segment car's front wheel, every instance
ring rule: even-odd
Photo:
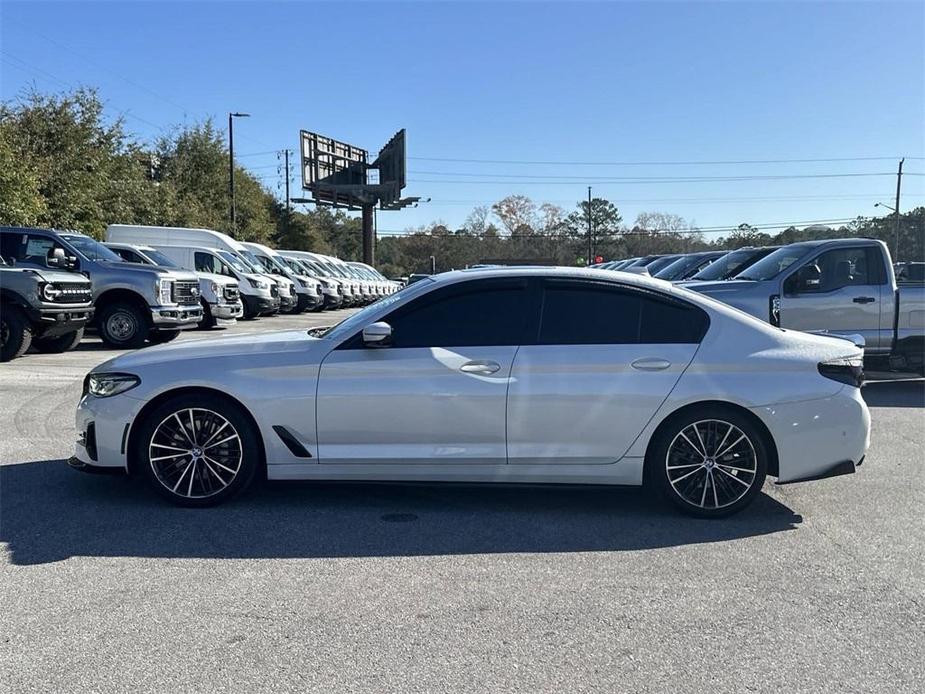
[[[719,408],[704,408],[674,417],[661,428],[650,448],[646,463],[650,478],[666,498],[686,513],[701,517],[721,517],[735,513],[751,503],[762,487],[766,477],[768,454],[762,433],[749,418],[731,409]]]
[[[188,394],[175,397],[162,404],[145,417],[136,439],[135,456],[146,477],[158,493],[176,504],[186,506],[211,506],[223,502],[241,492],[250,485],[261,462],[259,436],[252,422],[239,406],[219,396],[208,394]]]

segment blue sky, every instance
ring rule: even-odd
[[[433,199],[416,209],[379,214],[378,226],[385,233],[437,220],[458,226],[473,207],[517,192],[571,209],[593,184],[594,194],[615,201],[628,223],[641,211],[675,212],[703,227],[847,218],[876,213],[874,201],[891,202],[896,183],[894,173],[898,157],[907,156],[903,208],[925,201],[925,164],[925,3],[527,3],[324,3],[4,2],[0,8],[0,95],[10,99],[32,83],[45,92],[84,84],[98,87],[112,116],[124,114],[127,127],[140,139],[153,139],[173,125],[214,117],[223,125],[230,109],[253,114],[236,125],[236,153],[275,192],[277,149],[298,149],[298,130],[309,129],[376,150],[400,127],[408,129],[408,194]],[[758,163],[754,160],[832,159],[882,157],[855,161]],[[817,177],[707,181],[691,177],[738,178],[756,176],[813,176]],[[749,161],[741,164],[668,164],[668,162]]]

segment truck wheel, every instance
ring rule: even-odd
[[[199,329],[205,330],[213,328],[216,326],[216,321],[211,312],[208,302],[201,300],[201,304],[203,309],[203,318],[198,325]]]
[[[247,302],[242,302],[243,306],[243,314],[242,316],[244,320],[252,320],[258,317],[257,312],[253,310]]]
[[[38,352],[45,353],[61,353],[69,351],[75,348],[80,342],[84,333],[84,328],[79,329],[56,337],[46,338],[37,338],[33,340],[33,345]]]
[[[100,311],[98,321],[98,330],[101,338],[108,346],[120,349],[133,349],[142,347],[147,339],[150,331],[147,318],[139,309],[129,303],[117,302],[107,306]]]
[[[31,343],[33,335],[30,324],[26,317],[17,306],[8,305],[3,307],[0,313],[0,362],[5,362],[20,356],[28,350]]]
[[[160,330],[149,333],[149,341],[153,344],[163,344],[171,341],[178,337],[181,331],[179,330]]]

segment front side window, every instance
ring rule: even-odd
[[[538,342],[545,345],[672,344],[684,344],[699,343],[710,322],[703,311],[687,303],[646,291],[611,286],[601,283],[587,283],[550,281],[544,284]]]
[[[85,257],[91,260],[97,261],[122,262],[121,257],[99,242],[87,236],[79,234],[61,234],[63,238]]]
[[[870,248],[860,247],[858,248],[838,248],[827,251],[810,261],[787,279],[786,288],[788,292],[797,292],[802,293],[811,292],[826,293],[850,286],[874,285],[880,283],[879,261],[876,253]]]
[[[132,250],[121,248],[111,249],[126,262],[138,264],[146,264],[144,259]]]
[[[43,267],[46,266],[49,254],[56,248],[62,248],[61,244],[57,243],[52,237],[40,234],[12,232],[0,235],[2,242],[2,247],[0,251],[8,263],[12,262]]]
[[[383,319],[392,326],[392,348],[445,347],[520,345],[523,339],[527,316],[527,282],[520,279],[490,280],[473,281],[437,290],[397,310]]]
[[[194,259],[195,269],[200,272],[205,272],[224,275],[231,277],[235,276],[229,267],[218,258],[211,253],[199,252],[195,252]]]

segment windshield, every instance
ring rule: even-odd
[[[706,280],[710,281],[727,279],[744,270],[754,257],[759,257],[760,249],[743,249],[727,253],[692,277],[693,280]]]
[[[179,265],[162,253],[156,250],[145,250],[141,252],[146,258],[156,265],[171,268],[179,268]]]
[[[435,280],[429,277],[425,277],[420,281],[411,285],[407,285],[398,291],[378,300],[331,327],[319,332],[312,332],[314,336],[323,338],[342,339],[364,327],[370,322],[370,318],[382,308],[426,290]]]
[[[87,236],[76,234],[61,234],[61,237],[74,247],[78,251],[88,259],[93,260],[115,262],[120,263],[124,260],[117,254],[97,241]]]
[[[219,250],[218,253],[220,257],[228,263],[231,267],[240,272],[249,273],[253,271],[250,267],[248,267],[242,259],[234,253],[224,250]]]
[[[674,279],[682,273],[694,260],[694,258],[690,256],[685,256],[677,259],[672,262],[653,275],[655,277],[661,279],[670,280]]]
[[[813,250],[813,246],[794,245],[780,248],[749,267],[743,272],[734,276],[734,279],[757,281],[764,281],[772,279]]]
[[[249,264],[252,272],[261,273],[267,272],[262,262],[249,250],[242,250],[238,252],[245,264]]]

